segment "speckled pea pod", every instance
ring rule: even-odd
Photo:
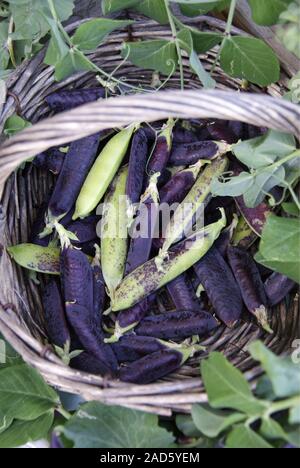
[[[122,280],[124,275],[126,262],[128,245],[127,232],[128,222],[126,196],[126,185],[128,174],[128,166],[121,169],[119,173],[114,180],[108,193],[105,199],[104,213],[102,221],[101,248],[101,263],[104,279],[111,297],[113,297],[116,288]]]
[[[200,230],[195,234],[178,245],[173,251],[169,252],[168,258],[161,262],[161,258],[154,258],[138,268],[125,278],[116,290],[114,296],[112,303],[112,311],[118,311],[128,309],[161,288],[186,271],[194,264],[202,258],[211,247],[220,234],[222,230],[226,225],[226,217],[223,209],[222,212],[222,217],[219,221]]]
[[[180,166],[185,165],[192,165],[197,163],[201,159],[211,160],[223,155],[229,152],[231,147],[227,144],[223,142],[205,141],[200,141],[187,144],[180,144],[174,145],[169,161],[170,165]]]
[[[207,126],[207,129],[210,135],[214,140],[226,142],[226,143],[231,144],[237,143],[238,139],[238,138],[228,125],[228,123],[224,124],[219,122],[215,122]]]
[[[123,130],[111,138],[105,146],[96,160],[85,180],[77,199],[75,211],[73,216],[73,220],[86,217],[88,215],[94,210],[102,199],[115,176],[125,156],[129,146],[131,138],[136,128],[133,124],[131,126]]]
[[[240,216],[238,223],[233,235],[232,240],[232,245],[242,247],[247,249],[248,248],[257,240],[257,236],[251,228],[246,221],[243,216]]]
[[[8,247],[7,250],[10,255],[14,260],[17,263],[21,266],[27,269],[42,273],[45,273],[53,275],[60,275],[60,249],[52,246],[45,247],[32,244],[19,244],[19,245]]]
[[[119,377],[121,381],[134,383],[143,385],[148,384],[162,378],[178,369],[191,357],[198,351],[201,350],[195,346],[183,346],[177,348],[161,350],[146,356],[132,363],[121,367],[119,373]]]
[[[239,287],[245,304],[250,313],[254,315],[257,318],[258,322],[267,332],[272,333],[272,331],[268,322],[268,313],[267,309],[268,303],[266,292],[258,269],[250,253],[240,248],[230,246],[228,249],[228,259]]]
[[[257,207],[253,208],[248,208],[244,201],[243,196],[235,198],[235,200],[239,210],[247,223],[252,230],[257,236],[261,236],[264,227],[266,223],[268,217],[272,212],[269,206],[265,203],[260,203]]]
[[[214,178],[217,177],[225,172],[228,166],[228,159],[224,157],[224,158],[215,160],[205,168],[198,178],[190,191],[181,204],[175,212],[174,215],[166,229],[165,241],[159,255],[164,258],[172,244],[176,242],[188,228],[191,228],[195,216],[201,207],[211,195],[211,184]]]
[[[194,265],[194,269],[212,304],[217,317],[229,327],[233,327],[240,318],[243,310],[243,303],[240,290],[230,269],[218,249],[214,247],[197,263]]]
[[[277,305],[285,299],[289,294],[296,286],[296,283],[292,280],[280,274],[280,273],[275,272],[265,281],[265,288],[269,303],[270,306],[273,307]]]

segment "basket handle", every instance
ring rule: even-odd
[[[151,122],[172,117],[187,119],[192,118],[209,118],[234,120],[293,134],[300,140],[300,107],[285,100],[262,95],[222,91],[197,91],[161,91],[156,93],[128,95],[95,102],[44,120],[33,126],[24,130],[7,141],[0,148],[0,197],[7,177],[24,161],[51,147],[68,143],[105,129],[125,126],[133,122]]]

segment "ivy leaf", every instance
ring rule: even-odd
[[[196,50],[195,52],[193,41],[193,37],[191,31],[187,28],[185,28],[180,31],[178,35],[178,39],[180,40],[181,46],[188,53],[190,57],[190,66],[192,70],[196,73],[204,88],[213,88],[217,85],[215,81],[205,69],[198,56]]]
[[[29,442],[33,442],[40,439],[46,438],[51,427],[53,423],[54,416],[53,412],[47,412],[47,413],[32,421],[15,420],[4,432],[0,433],[0,448],[13,448],[18,447],[24,445]]]
[[[175,43],[165,40],[150,40],[152,41],[134,42],[129,42],[124,44],[122,51],[122,57],[126,57],[129,51],[128,59],[134,64],[142,68],[155,70],[167,75],[169,75],[177,69],[178,63],[178,58]]]
[[[259,249],[259,253],[256,257],[257,261],[275,271],[287,276],[300,284],[300,261],[299,252],[300,224],[298,219],[281,218],[271,214],[268,218],[262,233],[262,237]]]
[[[276,55],[271,48],[259,39],[238,36],[234,37],[230,36],[225,41],[221,54],[221,66],[226,73],[230,76],[247,80],[261,86],[267,86],[279,80],[280,74],[280,67],[278,59]]]
[[[73,44],[82,50],[87,51],[96,49],[106,36],[114,30],[121,29],[129,25],[134,23],[134,21],[113,20],[102,18],[97,18],[89,21],[85,23],[78,27],[72,39]]]
[[[25,364],[24,364],[4,368],[0,370],[0,411],[8,418],[20,419],[28,421],[35,419],[52,409],[52,410],[59,404],[59,400],[55,391],[50,388],[36,371]]]
[[[288,5],[294,0],[271,0],[272,4],[270,4],[270,0],[248,0],[251,8],[252,12],[253,21],[262,26],[269,26],[273,25],[277,23],[281,14],[288,9]]]
[[[237,423],[244,421],[247,417],[243,414],[238,413],[226,414],[219,412],[214,412],[203,405],[194,405],[192,409],[192,417],[195,425],[199,431],[207,437],[214,438],[218,436],[228,428]]]
[[[137,11],[145,15],[146,16],[151,18],[162,24],[168,24],[169,21],[167,12],[164,0],[140,0],[134,8]]]
[[[293,363],[291,358],[286,358],[278,357],[271,352],[262,342],[256,341],[249,346],[249,350],[252,356],[255,360],[260,362],[272,383],[275,394],[278,398],[284,398],[300,394],[300,370],[299,365]]]
[[[83,405],[77,414],[68,421],[64,428],[64,435],[69,439],[73,441],[75,448],[168,448],[173,444],[174,438],[172,434],[158,425],[158,417],[154,415],[119,407],[111,407],[103,405],[97,402],[92,402]]]
[[[255,398],[252,393],[249,384],[241,372],[229,363],[229,362],[221,353],[213,352],[208,359],[202,362],[201,367],[201,372],[211,407],[219,409],[226,408],[233,409],[251,415],[261,413],[265,408],[264,404]]]
[[[254,179],[252,175],[246,172],[242,172],[239,176],[233,177],[228,181],[223,182],[216,178],[213,181],[211,185],[211,190],[214,196],[229,196],[236,197],[244,194],[247,190],[251,188],[254,182]]]
[[[237,144],[233,146],[233,152],[239,160],[250,168],[257,169],[274,163],[279,158],[283,158],[293,153],[296,149],[296,142],[294,136],[284,133],[272,130],[269,130],[264,136],[237,143]]]
[[[74,49],[70,49],[68,53],[61,61],[56,64],[55,69],[55,78],[58,82],[78,71],[88,70],[92,71],[94,69],[92,65],[88,63],[88,62],[79,52]]]
[[[227,448],[234,449],[269,449],[274,448],[269,444],[260,436],[253,431],[250,427],[243,425],[237,425],[232,431],[229,435],[227,439],[226,444]]]
[[[136,5],[140,0],[102,0],[102,10],[104,15],[128,8]]]

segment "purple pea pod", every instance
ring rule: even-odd
[[[75,332],[85,351],[95,357],[104,368],[107,375],[117,370],[118,364],[115,356],[110,346],[104,343],[104,336],[100,328],[99,328],[93,311],[74,303],[66,303],[66,312],[68,320]]]
[[[282,302],[297,285],[294,281],[279,273],[275,272],[265,281],[265,289],[269,302],[269,304],[272,308]]]
[[[68,153],[66,154],[63,166],[58,178],[56,185],[49,204],[49,222],[51,223],[55,219],[60,219],[68,213],[73,208],[87,175],[96,157],[101,137],[99,133],[71,143]]]
[[[35,244],[43,247],[47,247],[48,246],[50,241],[51,241],[51,237],[50,235],[41,239],[40,234],[44,231],[46,224],[46,218],[48,207],[48,203],[43,203],[39,209],[35,220],[32,226],[30,235],[29,239],[29,243]]]
[[[181,203],[189,192],[194,184],[199,174],[202,165],[197,165],[197,164],[175,174],[170,180],[167,184],[162,187],[159,193],[160,202],[161,204],[165,203],[171,205],[177,203]]]
[[[126,362],[133,362],[149,354],[166,349],[166,346],[163,341],[147,336],[137,336],[133,334],[123,336],[118,343],[112,344],[112,348],[119,362],[119,363]]]
[[[132,363],[120,367],[119,376],[121,381],[134,383],[142,385],[148,384],[164,377],[179,369],[185,362],[197,352],[204,349],[196,345],[188,346],[181,345],[183,346],[175,346],[147,355],[140,359]]]
[[[71,360],[70,366],[75,369],[84,372],[91,374],[98,375],[103,375],[107,374],[107,366],[103,364],[102,360],[97,359],[95,356],[86,352],[83,352]]]
[[[148,260],[150,256],[152,244],[152,240],[155,232],[157,221],[159,205],[159,197],[157,189],[157,184],[158,174],[154,174],[150,179],[149,185],[144,195],[142,196],[140,205],[135,222],[131,230],[131,240],[128,253],[125,271],[125,277]]]
[[[193,143],[187,144],[182,144],[174,145],[169,159],[169,164],[176,166],[190,166],[196,164],[199,160],[203,159],[208,160],[214,159],[225,154],[229,151],[231,147],[226,143],[222,142],[208,141],[198,141]]]
[[[240,139],[244,140],[247,139],[247,126],[243,122],[235,121],[229,121],[228,123],[228,127],[231,131],[236,137],[236,141],[239,141]]]
[[[215,122],[207,126],[207,129],[210,135],[213,140],[227,142],[225,143],[232,144],[237,143],[238,139],[236,135],[227,124],[223,124],[219,122]]]
[[[65,111],[73,109],[84,104],[90,103],[105,97],[105,92],[104,88],[95,88],[75,90],[66,90],[60,91],[53,93],[45,98],[45,100],[50,108],[52,110],[56,113]]]
[[[166,167],[169,160],[170,155],[172,146],[172,137],[174,125],[175,123],[173,119],[169,119],[167,123],[163,128],[157,139],[155,147],[152,155],[147,167],[147,171],[150,176],[158,173],[162,174],[163,171]]]
[[[239,287],[245,304],[250,313],[254,315],[257,319],[259,324],[269,333],[273,333],[268,322],[268,315],[267,311],[268,301],[265,289],[257,266],[250,253],[240,248],[230,246],[228,249],[228,259]]]
[[[235,201],[239,210],[246,221],[248,225],[249,225],[256,235],[261,236],[268,217],[272,212],[269,206],[265,203],[260,203],[257,207],[253,208],[248,208],[244,201],[243,196],[235,198]]]
[[[52,148],[40,154],[34,158],[33,163],[36,167],[44,169],[49,171],[56,175],[60,174],[64,162],[65,154],[57,148]]]
[[[243,309],[243,303],[239,288],[234,278],[230,269],[217,248],[213,247],[194,267],[196,274],[204,288],[212,304],[217,317],[229,327],[233,327],[241,317]]]
[[[140,128],[135,134],[133,138],[132,143],[130,154],[128,171],[128,175],[126,187],[126,194],[128,201],[128,209],[130,219],[134,213],[134,206],[139,203],[143,188],[144,180],[146,172],[146,168],[148,156],[149,145],[149,141],[145,132],[143,128]]]
[[[183,274],[168,284],[167,287],[168,292],[177,310],[186,310],[197,311],[201,308],[197,297],[191,283],[186,274]]]
[[[221,255],[225,258],[227,254],[227,249],[230,244],[231,241],[234,233],[238,225],[239,221],[238,217],[234,214],[233,219],[233,220],[230,226],[229,226],[224,230],[216,241],[214,245],[215,248],[217,248]]]
[[[204,336],[207,335],[218,326],[218,323],[212,315],[204,311],[187,311],[176,311],[148,317],[144,318],[135,330],[135,334],[143,336],[150,336],[165,340],[179,340],[188,338],[194,335]]]
[[[96,232],[97,225],[100,219],[98,216],[90,216],[82,220],[73,221],[68,225],[67,230],[75,234],[79,241],[75,241],[71,242],[75,245],[84,244],[97,239],[97,230]]]
[[[106,296],[106,290],[105,283],[100,263],[100,250],[101,249],[97,248],[96,255],[92,264],[93,278],[93,302],[94,314],[96,322],[100,328],[102,325],[102,315],[104,311]]]
[[[184,127],[181,125],[176,125],[173,132],[173,143],[176,144],[187,144],[192,143],[197,141],[198,139],[197,135],[193,129],[189,129]]]
[[[67,343],[71,342],[69,328],[66,319],[65,310],[60,288],[56,279],[50,279],[43,289],[42,296],[42,300],[44,308],[44,312],[47,334],[51,342],[56,346],[63,349]]]
[[[64,447],[60,439],[60,434],[55,431],[53,431],[51,437],[50,448],[53,449],[63,449]]]
[[[95,239],[86,243],[80,244],[80,248],[85,255],[92,257],[94,257],[96,253],[95,245],[98,245],[99,243],[99,238]]]

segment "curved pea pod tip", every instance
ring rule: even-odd
[[[118,311],[128,309],[153,293],[189,269],[195,263],[203,257],[219,236],[221,231],[226,225],[226,217],[224,209],[221,209],[222,218],[219,221],[202,229],[192,236],[177,246],[174,250],[169,253],[169,257],[163,261],[163,265],[160,264],[161,258],[154,258],[138,268],[125,278],[116,290],[112,303],[112,311]]]
[[[36,272],[45,273],[53,275],[60,275],[60,249],[55,247],[46,247],[40,246],[33,244],[20,244],[12,247],[7,247],[7,251],[17,264],[25,268]]]
[[[86,178],[76,202],[75,212],[73,216],[73,220],[80,218],[84,218],[94,210],[102,199],[116,174],[126,154],[132,136],[139,126],[135,124],[121,131],[110,139],[99,155]]]

